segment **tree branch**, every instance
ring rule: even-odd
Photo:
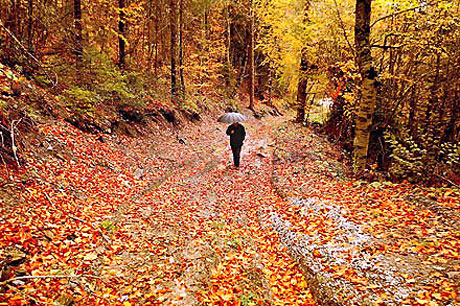
[[[341,17],[338,5],[336,0],[334,0],[335,5],[337,14],[344,37],[347,43],[351,53],[354,54],[354,49],[349,40],[347,35],[343,21]]]
[[[69,218],[83,223],[89,226],[100,233],[101,237],[107,242],[111,242],[109,240],[100,229],[96,227],[92,224],[89,222],[85,220],[69,214]],[[53,207],[57,207],[55,205],[47,193],[44,193],[45,196],[49,202]]]
[[[449,179],[437,174],[434,174],[434,175],[443,180],[449,183],[453,186],[459,189],[460,189],[460,186],[456,184],[452,181]]]
[[[374,48],[380,48],[385,50],[390,49],[399,49],[407,45],[392,46],[382,45],[372,45],[369,47]]]
[[[54,82],[52,79],[43,67],[40,61],[32,54],[31,54],[28,50],[13,33],[11,33],[7,27],[5,27],[1,19],[0,20],[0,27],[2,27],[8,35],[12,37],[15,42],[22,48],[24,52],[38,64],[43,70],[45,74],[48,78],[53,84],[53,87],[57,86],[58,82],[58,76],[56,72],[54,72],[55,78]]]
[[[17,126],[22,120],[24,118],[22,118],[18,120],[13,120],[11,123],[11,129],[10,133],[12,145],[12,149],[14,157],[19,168],[21,166],[17,156],[17,148],[15,142],[15,136],[14,131]],[[15,124],[16,122],[16,126]]]
[[[439,2],[435,1],[431,3],[429,3],[423,4],[415,7],[399,11],[382,17],[374,21],[370,26],[371,29],[375,24],[376,24],[381,21],[407,12],[416,10],[422,8],[424,8],[435,5]]]
[[[89,278],[100,279],[102,278],[97,276],[91,275],[87,275],[81,274],[83,275],[45,275],[27,276],[23,276],[12,278],[0,283],[0,287],[5,285],[11,282],[19,280],[38,279],[43,279],[48,278],[52,279],[73,278]]]

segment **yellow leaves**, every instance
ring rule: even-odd
[[[411,283],[415,283],[415,279],[411,278],[409,279],[408,280],[407,278],[406,283],[411,284]]]
[[[316,258],[320,258],[321,256],[321,252],[320,254],[319,250],[315,249],[314,251],[313,249],[313,256]]]
[[[98,254],[94,252],[90,253],[89,253],[85,255],[84,254],[83,260],[90,261],[91,261],[95,260],[98,256]]]
[[[234,295],[231,291],[223,289],[220,289],[215,292],[210,292],[208,293],[200,289],[199,291],[198,289],[198,296],[200,297],[201,301],[206,303],[213,304],[220,304],[224,303],[224,305],[230,305],[230,301],[232,305],[239,305],[237,301],[238,301],[238,297]]]
[[[375,306],[385,305],[385,303],[383,299],[384,298],[379,297],[373,304]]]
[[[438,303],[434,301],[426,299],[416,299],[416,302],[420,304],[420,305],[437,306],[438,306]]]
[[[441,294],[436,292],[437,293],[433,293],[431,296],[436,299],[439,300],[443,299],[442,298],[442,295]]]
[[[230,301],[234,298],[234,295],[231,293],[220,291],[221,292],[217,292],[217,296],[225,302],[229,302]]]
[[[308,286],[307,282],[302,278],[302,280],[298,283],[298,287],[302,289],[306,289]]]
[[[372,289],[376,289],[381,288],[381,285],[374,284],[370,284],[372,285],[367,286],[367,288]]]

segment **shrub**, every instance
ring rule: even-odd
[[[392,176],[397,179],[406,179],[411,182],[431,182],[438,179],[436,176],[456,177],[460,170],[460,147],[458,143],[444,142],[439,139],[435,139],[427,135],[422,135],[418,141],[407,135],[400,137],[387,133],[385,137],[390,146],[392,162],[389,171]]]
[[[385,137],[390,146],[392,162],[389,171],[392,176],[398,179],[407,179],[410,181],[425,181],[426,177],[424,174],[424,170],[425,166],[423,161],[424,157],[427,153],[427,151],[414,141],[411,136],[402,137],[398,137],[394,135],[388,134]]]

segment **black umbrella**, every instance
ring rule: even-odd
[[[227,123],[232,123],[246,121],[247,119],[245,116],[239,113],[235,112],[230,112],[232,113],[227,113],[223,115],[218,118],[218,122]]]

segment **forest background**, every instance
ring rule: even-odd
[[[73,0],[2,0],[0,12],[0,57],[2,64],[13,68],[18,74],[3,72],[5,79],[10,81],[4,97],[21,95],[27,88],[21,80],[31,80],[43,88],[43,92],[27,96],[25,103],[10,103],[7,98],[0,100],[0,113],[3,134],[2,155],[11,162],[18,158],[12,131],[43,113],[61,117],[86,131],[133,133],[125,121],[141,121],[146,116],[161,116],[176,122],[178,112],[197,120],[201,112],[216,109],[238,110],[240,101],[247,101],[256,115],[261,115],[261,104],[273,108],[273,112],[295,110],[297,122],[318,126],[335,142],[354,155],[354,173],[373,178],[380,175],[396,180],[458,186],[460,163],[459,69],[460,49],[459,13],[460,1],[378,0],[371,1],[227,0],[149,0],[142,1]],[[318,115],[325,103],[331,108],[327,118]]]

